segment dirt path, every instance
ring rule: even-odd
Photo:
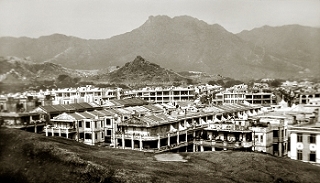
[[[179,154],[167,153],[169,154],[158,154],[154,156],[157,161],[170,161],[187,162],[187,160],[186,160]]]

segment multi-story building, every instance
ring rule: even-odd
[[[148,87],[137,90],[132,90],[130,95],[135,95],[133,96],[138,97],[150,102],[161,103],[166,103],[176,101],[185,101],[194,100],[195,94],[195,88],[194,86],[182,87],[175,87],[171,86],[173,87],[165,87],[167,88],[161,87]]]
[[[263,88],[253,89],[249,92],[247,85],[241,84],[243,85],[235,85],[235,86],[215,94],[215,99],[213,100],[214,104],[221,105],[221,104],[240,103],[249,102],[247,103],[258,105],[269,106],[277,103],[276,96],[267,88]]]
[[[271,153],[271,154],[282,157],[287,155],[288,147],[288,122],[286,117],[284,116],[263,115],[262,115],[257,117],[259,119],[259,123],[267,125],[268,127],[269,128],[265,129],[269,131],[265,133],[269,133],[272,132],[272,150],[268,151],[273,153]],[[270,146],[270,142],[265,145]]]
[[[249,129],[253,131],[252,135],[253,141],[252,151],[262,152],[270,154],[274,154],[273,145],[273,139],[274,139],[273,135],[273,131],[270,125],[261,123],[256,123],[258,124],[253,124]]]
[[[306,109],[314,109],[313,116],[309,116],[306,120],[303,120],[303,122],[297,123],[289,127],[290,139],[290,147],[288,155],[291,159],[299,160],[307,162],[316,163],[320,163],[320,114],[319,116],[320,108],[320,103],[316,102],[311,103],[305,106]]]
[[[245,125],[245,120],[249,115],[258,114],[261,109],[261,105],[256,107],[237,104],[228,104],[230,105],[219,106],[215,106],[192,112],[186,112],[186,110],[177,110],[170,113],[172,114],[154,114],[142,116],[143,117],[135,116],[118,124],[117,125],[119,130],[116,135],[117,141],[120,147],[124,149],[128,148],[149,151],[158,151],[156,152],[169,151],[176,149],[191,151],[204,151],[208,149],[213,150],[219,150],[231,148],[230,143],[233,142],[232,147],[248,148],[251,149],[252,147],[251,133]],[[238,119],[240,118],[243,120],[243,124],[241,125]],[[233,124],[230,120],[235,119]]]
[[[320,100],[320,91],[313,91],[311,92],[302,92],[298,94],[299,98],[298,101],[299,99],[299,104],[307,104],[315,100]]]
[[[104,142],[104,123],[102,119],[95,115],[89,112],[84,112],[80,113],[74,112],[76,113],[63,113],[51,119],[51,125],[46,126],[44,129],[46,136],[60,136],[72,139],[83,142],[89,145],[93,145],[99,143]]]
[[[269,92],[260,92],[254,93],[256,92],[245,93],[245,98],[244,100],[249,103],[252,104],[267,106],[268,106],[272,105],[277,104],[277,99],[275,95],[273,93]]]
[[[307,162],[316,163],[320,163],[320,128],[319,121],[317,124],[313,124],[302,126],[294,126],[289,128],[290,134],[290,153],[289,157],[292,159],[299,160]]]
[[[67,88],[55,90],[52,90],[51,93],[56,96],[55,97],[53,103],[54,104],[68,104],[85,102],[92,103],[90,102],[95,102],[99,104],[103,104],[106,101],[113,99],[120,99],[120,95],[121,89],[117,88],[118,89],[101,88],[97,88],[90,85],[88,85],[84,87],[72,88]]]

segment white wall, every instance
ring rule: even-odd
[[[292,159],[297,160],[297,134],[295,132],[291,132],[290,139],[290,153],[288,153],[288,156]]]
[[[317,134],[316,139],[316,162],[319,163],[320,163],[320,134]]]

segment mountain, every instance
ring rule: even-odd
[[[33,62],[30,58],[24,58],[24,59],[16,57],[0,57],[0,82],[5,83],[29,83],[34,81],[35,79],[40,80],[54,80],[60,75],[67,75],[71,77],[84,77],[88,75],[87,73],[80,71],[65,68],[60,65],[51,62],[37,63]]]
[[[261,47],[264,51],[280,58],[282,58],[281,62],[288,62],[291,64],[305,69],[304,72],[309,72],[311,71],[315,73],[320,74],[320,28],[316,28],[308,27],[297,25],[288,25],[284,26],[275,27],[265,26],[248,31],[243,31],[237,35],[244,40],[248,41],[257,46]]]
[[[128,62],[122,67],[110,73],[99,76],[99,81],[107,81],[111,83],[120,83],[133,85],[134,84],[162,84],[178,82],[181,83],[187,83],[188,79],[174,72],[167,69],[163,68],[158,65],[153,63],[146,60],[140,56],[137,56],[132,62]]]
[[[295,34],[300,34],[298,30],[291,34],[286,35],[286,40],[292,41],[276,42],[281,44],[274,46],[281,48],[281,52],[277,49],[272,47],[273,43],[268,44],[268,50],[266,45],[257,43],[251,35],[249,30],[246,37],[244,33],[236,34],[230,33],[218,24],[210,25],[203,21],[187,16],[182,16],[171,18],[167,16],[150,16],[144,24],[130,32],[107,39],[95,40],[87,40],[59,34],[55,34],[50,36],[44,36],[37,39],[25,38],[14,38],[8,37],[0,38],[0,55],[25,57],[29,56],[36,62],[41,63],[45,61],[60,64],[65,67],[76,69],[107,69],[113,66],[122,66],[129,61],[134,59],[136,55],[140,55],[156,64],[177,71],[200,71],[212,74],[242,79],[261,78],[271,77],[276,78],[286,78],[305,74],[312,75],[315,71],[313,64],[319,57],[313,52],[318,49],[317,44],[309,44],[307,40],[303,42],[305,45],[299,56],[294,56],[295,49],[291,49],[291,43],[295,42],[299,42],[305,37],[297,38]],[[314,28],[306,27],[302,27],[306,33],[310,31],[314,31]],[[304,62],[306,58],[312,58],[309,63]],[[313,42],[320,38],[315,34]],[[275,34],[270,29],[270,35]],[[300,44],[294,44],[298,49]],[[273,38],[277,41],[280,37]]]

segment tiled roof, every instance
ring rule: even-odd
[[[116,106],[122,106],[126,107],[133,106],[139,106],[148,104],[149,103],[143,100],[144,99],[136,98],[132,98],[130,99],[126,99],[114,100],[110,100],[110,102],[114,104]]]
[[[114,114],[107,110],[93,110],[95,111],[91,111],[89,112],[97,116],[113,116]]]
[[[85,119],[86,118],[78,113],[70,113],[69,115],[73,117],[77,120]]]
[[[67,122],[84,119],[85,118],[81,116],[76,113],[65,113],[65,112],[53,118],[52,121],[63,121]]]
[[[159,112],[163,111],[163,108],[162,108],[158,106],[149,104],[150,105],[146,105],[142,106],[150,110],[150,111],[157,112],[161,111]]]
[[[150,127],[155,126],[172,123],[173,121],[177,121],[175,119],[167,115],[163,114],[157,114],[159,115],[155,115],[140,117],[134,117],[123,122],[124,123],[118,124],[121,126],[137,126]]]
[[[83,116],[87,119],[95,118],[95,115],[90,112],[84,111],[86,112],[82,112],[79,114]]]
[[[39,107],[45,111],[45,112],[50,113],[59,113],[64,112],[77,111],[81,111],[92,110],[96,108],[96,109],[100,109],[102,107],[97,104],[81,103],[74,103],[76,104],[59,105],[53,105],[41,106]]]

